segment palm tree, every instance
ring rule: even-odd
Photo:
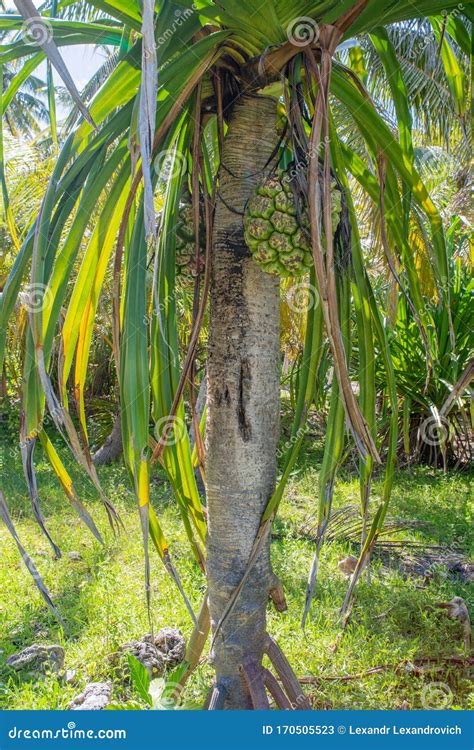
[[[41,126],[48,120],[48,112],[43,100],[46,83],[36,76],[29,76],[12,101],[10,106],[5,112],[5,121],[10,132],[13,136],[22,135],[28,137],[38,133]],[[18,71],[6,66],[3,72],[3,88],[6,90]]]
[[[34,442],[40,439],[71,501],[95,536],[100,533],[77,495],[43,425],[45,407],[101,495],[113,527],[120,527],[120,518],[103,492],[89,453],[83,394],[91,338],[105,272],[114,252],[114,350],[119,376],[124,456],[137,497],[146,555],[146,586],[149,593],[148,538],[182,591],[167,539],[149,497],[150,466],[158,459],[168,473],[194,556],[206,574],[212,632],[212,659],[217,676],[210,707],[268,707],[264,684],[282,707],[308,706],[280,650],[265,631],[268,598],[284,609],[284,596],[270,561],[270,528],[300,446],[320,358],[323,326],[329,339],[335,373],[327,440],[336,458],[345,423],[361,456],[361,498],[365,523],[373,468],[380,461],[375,420],[375,348],[382,354],[392,412],[383,502],[365,535],[357,575],[366,562],[388,507],[397,442],[397,395],[386,330],[368,278],[348,182],[350,174],[379,206],[384,248],[410,301],[423,341],[430,323],[409,243],[409,226],[415,211],[423,226],[427,255],[440,298],[450,297],[446,244],[441,219],[415,167],[409,100],[393,45],[382,26],[429,14],[448,49],[445,74],[453,76],[450,53],[466,29],[453,1],[381,3],[376,0],[302,1],[270,0],[259,8],[241,0],[203,1],[198,12],[189,0],[176,4],[164,0],[156,14],[152,0],[144,0],[142,17],[136,4],[122,0],[111,5],[95,0],[92,4],[110,15],[82,22],[44,17],[52,36],[37,54],[38,61],[55,54],[62,45],[104,43],[124,50],[123,57],[91,101],[87,119],[76,126],[63,145],[38,217],[19,253],[2,295],[1,328],[11,313],[31,259],[23,398],[22,457],[36,516],[43,525],[33,463]],[[308,310],[305,345],[292,431],[282,475],[277,483],[276,453],[279,434],[279,281],[254,260],[245,240],[243,218],[256,187],[286,165],[296,205],[307,211],[314,266],[308,281],[319,302]],[[196,277],[194,314],[185,361],[179,362],[176,305],[175,230],[184,189],[192,194],[197,268],[200,254],[199,213],[205,224],[205,278]],[[199,459],[206,483],[206,507],[198,494],[185,418],[183,396],[193,375],[193,360],[209,291],[210,298],[206,446]],[[394,123],[382,118],[358,74],[334,54],[346,40],[369,33],[391,85]],[[351,308],[355,311],[359,351],[360,398],[356,398],[348,374]],[[186,664],[192,666],[206,637],[206,609],[203,605]],[[342,134],[348,123],[337,118],[342,109],[365,146],[362,155]],[[0,61],[18,59],[32,51],[20,39],[0,55]],[[60,346],[58,391],[52,388],[50,371],[53,342]],[[335,236],[332,229],[333,183],[342,197],[342,210]],[[68,383],[72,371],[79,430],[70,416]],[[287,693],[261,665],[264,651],[268,653]],[[165,196],[157,232],[153,194],[158,188]],[[146,293],[151,258],[155,258],[151,296]],[[19,29],[22,19],[3,18],[0,22]],[[98,219],[89,220],[100,197],[104,197]],[[91,235],[82,257],[80,251],[85,231]],[[16,4],[31,19],[25,0]],[[58,333],[62,305],[68,306]],[[323,501],[320,526],[326,521]]]

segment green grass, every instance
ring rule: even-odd
[[[71,467],[79,494],[90,510],[106,540],[105,548],[96,542],[71,509],[38,450],[38,482],[48,528],[63,551],[63,558],[57,562],[33,519],[17,454],[3,447],[2,484],[19,536],[37,565],[65,621],[65,630],[60,628],[36,590],[5,527],[0,527],[0,709],[63,709],[88,680],[115,679],[114,697],[119,701],[137,700],[130,685],[118,679],[110,658],[125,641],[140,637],[149,630],[143,584],[143,561],[138,516],[125,471],[119,466],[104,468],[100,473],[104,488],[119,510],[127,531],[114,539],[94,490],[77,468]],[[274,568],[284,584],[289,610],[281,615],[269,609],[269,630],[286,652],[297,674],[318,677],[317,683],[307,687],[314,708],[395,709],[405,700],[412,709],[422,708],[422,693],[430,683],[443,683],[449,686],[451,707],[468,708],[473,702],[467,670],[440,663],[422,675],[394,667],[404,660],[463,655],[462,627],[433,605],[459,595],[469,601],[468,587],[439,568],[427,586],[421,578],[403,576],[396,567],[385,568],[380,560],[374,559],[370,587],[365,578],[358,585],[353,615],[341,640],[336,616],[348,583],[337,567],[338,560],[356,550],[348,542],[334,542],[323,547],[317,589],[305,633],[300,628],[307,574],[314,546],[297,531],[315,513],[320,445],[310,445],[310,440],[291,481],[276,525],[272,553]],[[403,532],[398,538],[445,545],[460,544],[468,554],[469,538],[469,477],[465,474],[447,474],[422,467],[397,473],[390,514],[426,522],[422,528]],[[188,555],[186,540],[170,493],[161,475],[153,483],[153,500],[172,542],[171,550],[188,596],[197,611],[205,588],[204,578]],[[6,667],[6,657],[34,642],[61,643],[66,650],[66,668],[77,670],[78,685],[65,685],[53,674],[33,683]],[[180,628],[187,637],[191,631],[190,619],[175,587],[152,552],[152,611],[155,630],[166,625]],[[185,697],[201,703],[211,682],[211,671],[205,659],[190,681]],[[337,485],[335,501],[337,506],[358,502],[358,478],[345,469]],[[380,665],[392,665],[380,673],[346,681],[323,679],[357,674]],[[375,499],[380,496],[381,484],[377,479],[372,490]],[[76,562],[67,556],[72,551],[80,553],[82,559]]]

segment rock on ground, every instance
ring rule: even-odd
[[[77,681],[77,670],[73,669],[66,669],[62,677],[63,680],[65,684],[67,684],[74,685]]]
[[[102,710],[106,708],[111,701],[112,687],[111,683],[90,683],[82,692],[71,701],[68,707],[71,710]]]
[[[166,669],[172,669],[182,662],[185,656],[186,648],[186,642],[179,630],[172,628],[165,627],[158,631],[154,636],[150,633],[145,635],[141,640],[134,640],[124,644],[121,649],[122,654],[132,653],[146,668],[151,678],[158,677],[162,675]]]
[[[44,674],[49,669],[54,672],[59,672],[62,668],[64,664],[64,649],[58,645],[33,644],[18,653],[11,656],[7,659],[7,664],[14,669],[18,671],[25,670]]]
[[[338,567],[342,573],[348,576],[352,575],[356,567],[358,560],[358,558],[352,555],[349,556],[338,561]]]
[[[185,656],[186,648],[186,642],[184,637],[179,630],[173,628],[165,627],[158,631],[153,640],[154,644],[162,654],[168,668],[173,668],[182,662]],[[144,638],[151,639],[151,633]]]
[[[77,561],[75,562],[82,561],[82,557],[80,553],[76,551],[72,551],[68,553],[68,558],[72,561]]]
[[[159,677],[163,674],[166,665],[163,656],[154,644],[145,640],[134,640],[127,643],[122,647],[121,651],[124,656],[130,653],[139,661],[143,664],[151,678]]]

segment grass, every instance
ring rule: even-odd
[[[117,677],[110,658],[125,641],[140,637],[149,630],[143,584],[143,559],[137,511],[124,469],[118,465],[100,470],[103,487],[122,515],[127,532],[114,539],[108,527],[104,512],[91,484],[71,465],[77,490],[104,534],[105,548],[96,542],[71,509],[39,450],[37,460],[38,482],[48,529],[63,551],[63,559],[54,561],[50,547],[34,522],[23,479],[19,456],[4,443],[1,463],[2,485],[20,538],[37,565],[65,621],[65,630],[60,628],[36,590],[5,527],[0,527],[0,709],[63,709],[87,681],[114,680],[114,697],[125,704],[138,698],[131,687]],[[321,445],[308,438],[298,467],[291,480],[276,526],[272,554],[274,568],[284,584],[289,610],[281,615],[269,609],[269,630],[283,648],[298,675],[317,677],[317,682],[307,687],[314,708],[395,709],[405,703],[412,709],[422,709],[425,695],[440,682],[451,708],[468,708],[474,705],[467,669],[438,662],[422,675],[399,663],[429,657],[464,656],[461,625],[433,605],[457,595],[469,601],[468,586],[439,567],[427,584],[422,578],[403,575],[397,567],[385,567],[379,558],[373,560],[370,587],[365,578],[359,582],[352,618],[341,639],[336,617],[348,583],[336,565],[341,558],[357,550],[346,541],[334,542],[323,547],[316,595],[304,634],[300,627],[307,575],[314,545],[297,532],[314,513]],[[419,467],[397,473],[391,509],[392,516],[426,522],[421,528],[402,532],[397,538],[433,544],[461,546],[469,554],[469,476]],[[186,541],[172,497],[162,476],[154,477],[153,500],[172,542],[171,551],[192,605],[197,610],[205,589],[205,580],[188,554]],[[5,665],[7,657],[34,642],[61,643],[66,651],[65,668],[77,670],[77,685],[66,685],[53,673],[38,681],[15,673]],[[155,630],[166,625],[180,628],[187,637],[191,631],[191,621],[173,583],[154,554],[152,558],[152,615]],[[190,681],[185,698],[202,703],[213,675],[205,659]],[[358,478],[345,469],[336,488],[335,506],[358,502]],[[378,666],[387,666],[382,672],[353,679],[340,680]],[[374,481],[373,497],[380,497],[381,481]],[[80,552],[81,560],[70,559],[70,552]]]

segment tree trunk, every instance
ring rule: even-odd
[[[95,465],[102,465],[109,464],[116,460],[121,456],[123,451],[121,429],[121,425],[120,412],[115,418],[113,428],[103,445],[96,451],[93,457],[93,461]]]
[[[224,146],[214,227],[211,288],[211,309],[208,360],[206,476],[209,526],[207,563],[211,622],[214,631],[235,588],[243,576],[264,508],[274,489],[276,477],[276,453],[279,430],[279,279],[261,271],[252,259],[244,240],[242,212],[255,186],[264,177],[278,140],[276,129],[276,100],[261,96],[244,96],[234,105]],[[215,639],[212,657],[218,683],[225,691],[227,709],[249,709],[248,699],[239,674],[239,667],[247,657],[261,662],[266,628],[266,609],[272,579],[269,540],[264,546],[233,610]]]

